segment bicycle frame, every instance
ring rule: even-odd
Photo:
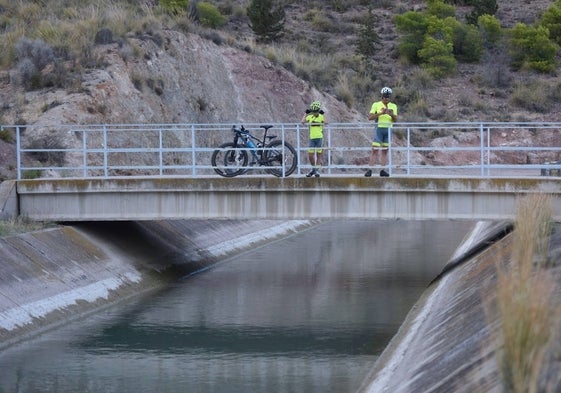
[[[243,125],[239,129],[234,127],[233,125],[232,130],[235,134],[233,143],[237,145],[239,140],[241,140],[243,146],[247,148],[251,152],[252,158],[262,164],[262,158],[264,154],[267,138],[271,140],[276,138],[276,136],[268,136],[267,134],[270,127],[263,127],[264,129],[263,139],[260,139],[252,134],[249,130],[245,129]]]

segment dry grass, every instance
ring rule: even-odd
[[[548,344],[552,340],[559,317],[559,308],[554,299],[555,282],[546,270],[547,253],[552,211],[550,197],[544,194],[528,196],[520,201],[512,242],[507,258],[501,258],[501,262],[497,264],[497,308],[499,320],[497,339],[500,347],[498,360],[505,391],[516,393],[533,393],[538,391],[538,379],[544,367],[544,358]]]
[[[10,236],[39,230],[44,229],[48,227],[55,226],[54,224],[39,222],[33,222],[21,217],[5,220],[0,220],[0,237]]]

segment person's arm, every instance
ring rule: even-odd
[[[306,119],[307,115],[308,114],[304,114],[301,120],[302,125],[303,124],[307,123]]]
[[[377,120],[379,116],[382,113],[378,113],[378,107],[375,105],[378,103],[374,103],[372,106],[367,118],[369,119],[367,120]]]

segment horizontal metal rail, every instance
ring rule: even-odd
[[[18,179],[42,177],[107,178],[128,176],[183,177],[203,177],[215,175],[211,162],[211,155],[221,144],[233,141],[232,124],[103,124],[99,125],[2,125],[1,130],[14,129],[17,147],[16,163]],[[561,123],[545,122],[437,122],[431,123],[395,123],[390,133],[387,169],[391,175],[404,176],[514,177],[529,176],[561,176]],[[322,173],[334,175],[356,175],[367,169],[375,123],[329,123],[324,130],[324,155]],[[308,155],[308,127],[297,123],[273,123],[269,134],[293,145],[298,153],[297,176],[309,170]],[[519,136],[539,133],[545,130],[554,130],[552,137],[543,145],[529,142],[537,138]],[[259,138],[263,132],[261,124],[245,124],[245,128]],[[251,167],[245,176],[263,175],[264,166]]]

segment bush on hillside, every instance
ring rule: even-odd
[[[435,16],[440,19],[444,19],[450,17],[455,17],[456,10],[454,6],[446,4],[443,0],[426,0],[427,5],[426,14],[429,15]]]
[[[482,40],[483,44],[488,48],[496,46],[501,39],[503,34],[499,20],[493,16],[489,15],[483,15],[478,18],[478,26]]]
[[[196,5],[198,13],[200,23],[204,26],[212,28],[217,28],[223,25],[226,21],[226,19],[215,6],[208,2],[201,2]]]
[[[168,13],[174,15],[186,12],[189,1],[187,0],[159,0],[159,3],[163,10]]]
[[[453,36],[454,26],[458,26],[458,22],[452,18],[441,19],[431,16],[429,19],[428,29],[422,47],[419,51],[418,55],[421,60],[421,66],[425,68],[432,75],[436,78],[444,77],[452,74],[456,71],[457,62],[453,54],[454,45],[453,44]]]
[[[452,44],[443,40],[439,40],[429,36],[425,40],[423,47],[419,52],[419,57],[421,58],[422,62],[421,66],[427,70],[434,78],[440,78],[448,76],[454,73],[456,69],[457,63],[452,54]]]
[[[458,22],[453,31],[453,54],[458,61],[470,63],[477,63],[481,58],[483,50],[483,40],[479,30],[473,25],[463,25]]]
[[[24,38],[17,43],[16,47],[17,63],[16,67],[20,82],[27,90],[40,88],[43,86],[42,81],[42,70],[49,64],[53,63],[55,59],[54,51],[51,46],[41,40],[32,40]]]
[[[359,28],[358,37],[356,44],[355,53],[365,60],[372,59],[378,51],[380,44],[380,38],[375,29],[375,23],[376,23],[374,14],[370,8],[363,19]]]
[[[428,29],[429,21],[429,17],[422,13],[411,11],[396,16],[394,20],[397,29],[402,35],[398,44],[398,50],[399,54],[407,59],[411,64],[419,64],[421,61],[418,55],[419,51],[422,47],[425,35]]]
[[[247,15],[250,20],[250,26],[256,35],[259,41],[270,42],[277,40],[283,35],[285,20],[285,12],[284,7],[280,4],[276,3],[272,0],[251,0],[251,1],[247,9]]]
[[[559,49],[558,45],[549,39],[549,31],[543,26],[532,27],[522,23],[518,23],[510,30],[509,51],[511,58],[511,66],[516,69],[531,69],[540,72],[545,73],[554,71],[556,67],[556,55]]]
[[[554,41],[559,45],[561,45],[561,0],[558,0],[546,10],[542,16],[538,24],[548,29],[549,33],[549,38]]]
[[[477,25],[479,17],[483,15],[487,15],[494,16],[498,9],[498,6],[496,0],[470,0],[467,4],[473,6],[472,12],[466,16],[466,20],[468,24]]]

